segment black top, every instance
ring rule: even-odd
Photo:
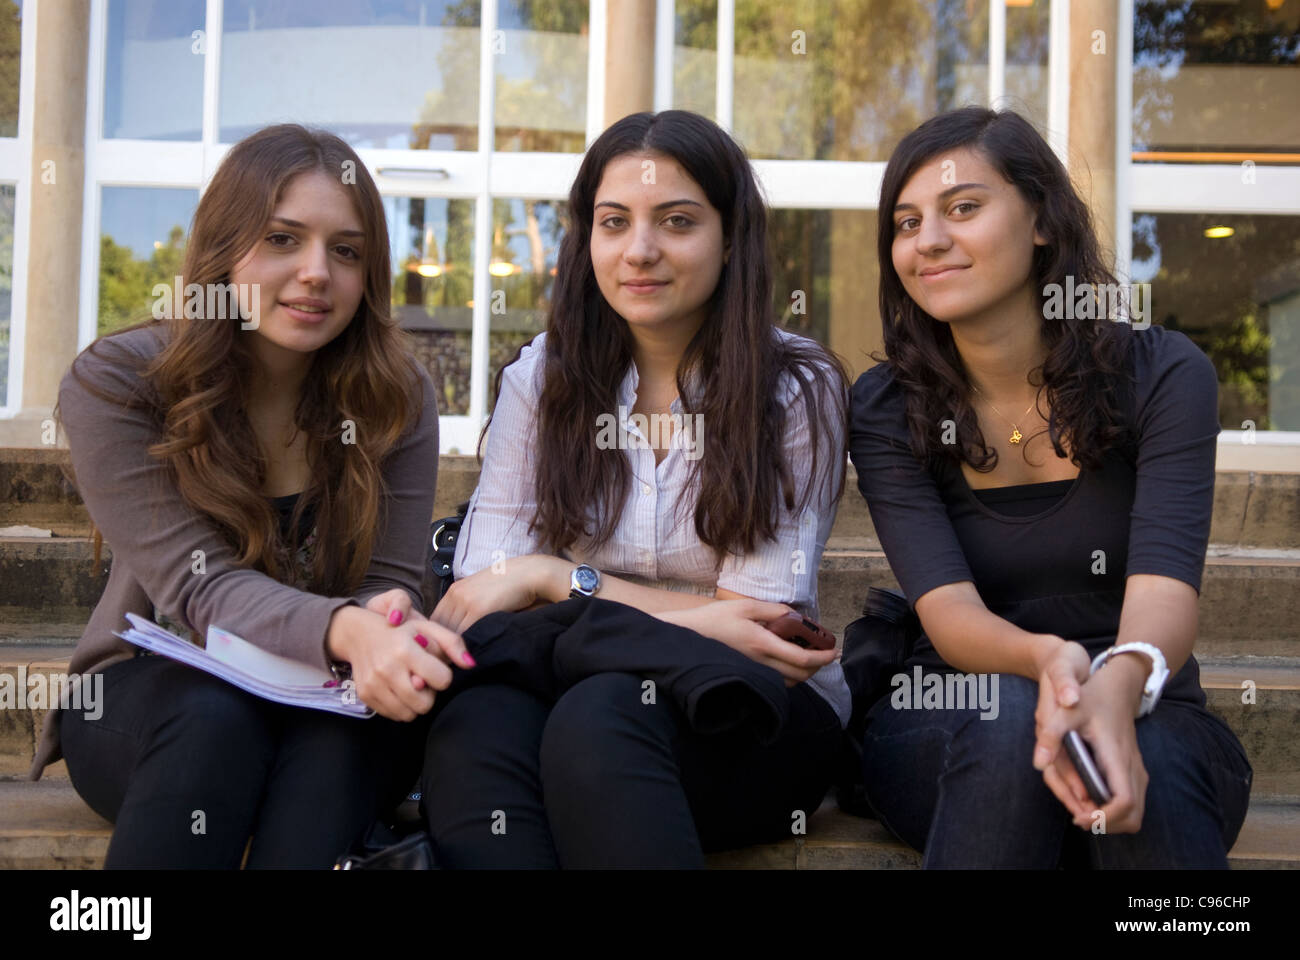
[[[940,585],[971,580],[989,610],[1030,632],[1051,633],[1080,642],[1094,655],[1113,643],[1118,631],[1127,574],[1157,574],[1185,581],[1199,591],[1212,514],[1218,422],[1216,373],[1209,359],[1183,334],[1155,326],[1142,331],[1124,328],[1132,339],[1133,390],[1125,390],[1137,449],[1108,451],[1099,470],[1083,470],[1072,480],[972,491],[956,462],[947,459],[930,469],[911,454],[903,394],[887,361],[861,375],[852,392],[850,453],[881,544],[906,597],[911,602]],[[1164,698],[1203,700],[1194,660],[1167,684]],[[938,668],[944,663],[924,635],[911,662]]]
[[[279,526],[279,530],[282,540],[287,543],[292,542],[292,515],[301,494],[296,493],[283,496],[267,498],[276,512]],[[299,543],[304,542],[310,534],[315,524],[315,509],[309,506],[304,511],[299,524],[297,539]]]

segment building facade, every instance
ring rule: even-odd
[[[97,335],[148,316],[155,283],[173,281],[199,194],[231,143],[267,124],[290,120],[331,129],[352,143],[384,194],[392,254],[394,308],[442,393],[443,452],[471,452],[489,407],[495,373],[541,326],[566,215],[564,200],[584,149],[609,123],[635,110],[682,108],[703,112],[731,131],[751,155],[770,202],[775,307],[785,326],[822,340],[860,373],[882,345],[876,299],[876,206],[885,160],[902,135],[936,112],[975,102],[1018,110],[1044,131],[1089,202],[1122,279],[1143,285],[1148,318],[1189,335],[1213,360],[1220,377],[1220,469],[1300,470],[1300,0],[0,0],[0,381],[0,445],[40,446],[60,379],[74,355]]]

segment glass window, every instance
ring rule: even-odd
[[[1151,157],[1146,153],[1192,154],[1219,151],[1265,153],[1300,151],[1300,42],[1300,3],[1295,0],[1135,0],[1133,81],[1132,144],[1136,160],[1196,159],[1188,156]]]
[[[489,270],[491,277],[490,316],[489,405],[493,405],[495,379],[500,368],[513,360],[520,347],[545,328],[561,239],[567,224],[567,204],[560,200],[494,199],[492,249]]]
[[[717,21],[717,0],[675,0],[675,36],[673,58],[673,103],[676,108],[695,112],[716,121]]]
[[[1007,105],[1036,125],[1040,131],[1048,128],[1048,59],[1050,44],[1050,0],[1006,0],[1006,52],[1004,90]]]
[[[442,392],[438,399],[441,415],[467,415],[470,403],[470,360],[472,345],[474,270],[473,246],[475,201],[464,199],[385,197],[383,202],[390,235],[390,253],[394,274],[392,298],[394,316],[413,339],[416,357]]]
[[[21,51],[21,21],[22,5],[21,0],[0,0],[0,137],[17,137],[18,121]],[[0,388],[0,402],[5,393]]]
[[[0,185],[0,407],[6,404],[8,384],[10,329],[12,304],[13,278],[14,223],[15,189],[13,185]]]
[[[1133,221],[1132,280],[1151,284],[1151,321],[1185,333],[1208,354],[1218,371],[1220,420],[1222,428],[1240,430],[1251,420],[1257,429],[1300,430],[1300,216],[1143,213],[1135,212]]]
[[[585,149],[588,52],[588,0],[498,0],[498,33],[492,47],[495,58],[495,150],[582,153]]]
[[[187,233],[198,202],[198,191],[190,189],[117,187],[103,187],[101,195],[101,231],[99,269],[98,336],[152,318],[154,284],[163,283],[174,289],[175,279],[181,272]]]
[[[186,141],[201,140],[203,104],[204,38],[193,36],[205,27],[205,0],[111,0],[108,6],[103,125],[102,137]]]
[[[480,4],[475,0],[374,0],[360,4],[349,0],[224,0],[221,60],[219,140],[230,144],[267,125],[284,121],[329,128],[358,148],[477,150]]]
[[[917,3],[912,0],[736,0],[734,132],[752,158],[885,161],[901,137],[933,114],[971,103],[987,103],[988,3],[951,0]]]
[[[774,314],[778,324],[795,333],[815,339],[836,352],[847,361],[855,377],[874,364],[866,354],[883,346],[876,305],[879,275],[875,253],[877,218],[875,211],[841,210],[772,209],[769,221],[769,248],[772,256]]]

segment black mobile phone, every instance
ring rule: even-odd
[[[1070,730],[1064,740],[1064,746],[1091,799],[1098,805],[1106,805],[1112,798],[1112,794],[1099,768],[1096,764],[1089,748],[1077,731]]]

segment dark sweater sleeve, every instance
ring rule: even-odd
[[[113,551],[113,565],[124,564],[159,610],[203,636],[212,624],[229,629],[265,650],[326,668],[324,641],[333,610],[356,602],[352,598],[321,596],[282,584],[263,573],[237,564],[234,552],[209,519],[189,506],[176,488],[165,464],[151,456],[147,449],[160,438],[156,401],[135,371],[148,358],[147,329],[101,341],[94,352],[84,350],[60,385],[59,408],[68,439],[77,486],[89,513]],[[398,565],[392,561],[393,541],[384,538],[379,554],[381,570]],[[104,400],[78,381],[76,374],[104,394],[116,400]],[[412,481],[404,476],[398,486],[405,491]],[[431,508],[423,518],[426,532]],[[432,472],[425,480],[432,491]]]
[[[895,384],[889,364],[882,363],[863,374],[853,386],[849,446],[859,485],[886,557],[908,601],[915,607],[916,600],[939,585],[974,580],[932,475],[910,450],[902,390]]]
[[[1213,508],[1217,438],[1219,432],[1216,373],[1211,360],[1182,333],[1157,327],[1133,333],[1133,356],[1135,380],[1136,490],[1131,513],[1126,574],[1157,574],[1184,581],[1199,592]]]

